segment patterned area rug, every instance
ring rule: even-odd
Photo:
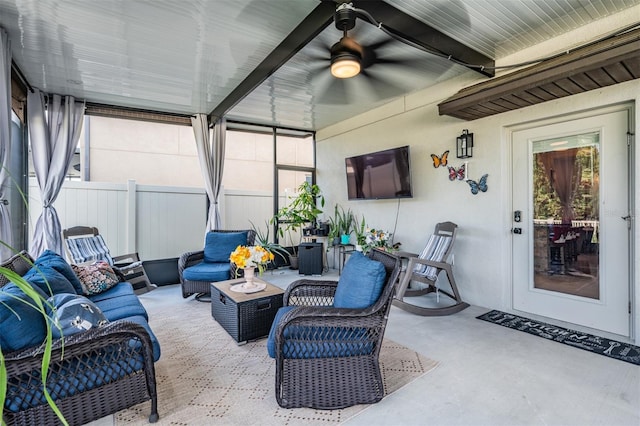
[[[162,355],[156,366],[159,413],[159,425],[203,425],[207,424],[226,425],[323,425],[340,424],[368,406],[361,405],[338,410],[284,409],[278,406],[274,395],[275,377],[275,361],[267,356],[266,339],[239,346],[211,316],[209,303],[194,302],[186,309],[171,313],[166,311],[158,312],[149,311],[151,326],[161,343]],[[437,363],[401,345],[385,340],[381,352],[380,360],[387,395],[436,367]],[[117,425],[147,425],[150,406],[148,401],[117,413],[115,417]]]
[[[485,321],[521,331],[550,340],[627,362],[640,366],[640,347],[634,345],[613,340],[557,326],[515,315],[502,312],[497,310],[494,310],[487,313],[477,317],[477,318]]]

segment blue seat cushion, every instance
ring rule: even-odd
[[[375,303],[378,299],[385,283],[386,271],[383,264],[377,261],[370,259],[359,252],[355,252],[351,256],[345,266],[339,279],[334,298],[334,307],[339,308],[345,308],[360,309],[368,307]]]
[[[32,303],[30,298],[14,283],[8,283],[0,289],[0,347],[4,354],[28,347],[41,344],[45,340],[46,332],[46,320],[42,313],[24,302]],[[39,290],[35,290],[39,293],[40,297],[44,296]]]
[[[291,325],[286,327],[283,333],[285,341],[283,348],[283,357],[289,359],[301,359],[324,358],[345,357],[371,354],[375,345],[375,341],[367,338],[366,329],[351,327],[332,327]],[[270,357],[275,358],[276,352],[275,333],[278,325],[285,314],[297,306],[286,306],[279,309],[272,324],[267,342],[267,349]],[[334,309],[329,307],[325,309]]]
[[[144,327],[150,336],[153,348],[153,358],[155,362],[161,357],[161,351],[159,342],[157,338],[151,329],[146,318],[142,316],[130,316],[132,317],[123,318],[124,321],[128,321],[133,322],[140,325]]]
[[[202,281],[206,282],[208,281],[213,282],[222,281],[230,279],[231,265],[229,261],[222,263],[216,263],[204,261],[183,270],[183,278],[190,281]]]
[[[32,286],[37,286],[49,297],[59,293],[68,293],[77,294],[75,288],[63,274],[49,266],[41,265],[32,267],[23,277],[23,279],[29,282]]]
[[[47,249],[34,261],[34,265],[39,266],[47,266],[54,269],[60,273],[71,283],[75,290],[75,293],[79,294],[83,294],[83,289],[81,283],[72,269],[65,259],[58,254],[52,251]]]
[[[225,262],[229,263],[230,254],[235,250],[238,245],[247,245],[247,231],[237,232],[218,232],[212,231],[206,234],[204,252],[204,262]]]
[[[100,301],[116,297],[123,295],[135,295],[133,287],[129,282],[120,282],[113,287],[101,293],[94,294],[87,297],[94,302],[94,303]]]
[[[133,295],[122,295],[118,297],[94,301],[95,305],[100,309],[106,318],[110,321],[114,321],[133,316],[141,316],[148,320],[148,315],[145,309],[137,297],[138,296]]]

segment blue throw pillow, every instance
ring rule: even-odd
[[[79,294],[83,294],[83,288],[80,281],[67,261],[57,253],[50,250],[46,250],[35,260],[34,265],[39,266],[47,266],[54,269],[60,273],[71,283],[75,290],[75,293]]]
[[[212,231],[206,235],[204,251],[204,262],[229,262],[230,254],[235,250],[238,245],[247,245],[247,231],[239,232],[218,232]]]
[[[359,252],[355,252],[350,257],[344,268],[339,280],[334,299],[334,307],[339,308],[350,308],[359,309],[368,307],[375,303],[378,299],[385,283],[386,271],[383,264],[377,261],[370,259]]]
[[[51,267],[42,265],[38,267],[34,266],[22,277],[31,284],[40,288],[48,297],[60,293],[76,293],[75,288],[64,275]]]
[[[41,344],[45,340],[46,334],[46,323],[45,318],[42,313],[26,303],[33,303],[29,297],[14,283],[9,283],[0,289],[0,348],[6,355],[6,353]]]
[[[51,297],[47,300],[48,304],[47,309],[49,316],[52,321],[52,332],[53,338],[57,339],[63,336],[68,336],[97,327],[103,326],[109,322],[100,309],[91,301],[85,297],[80,295],[68,293],[60,293]]]

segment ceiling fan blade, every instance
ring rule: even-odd
[[[360,74],[364,77],[363,81],[367,83],[371,90],[375,95],[375,99],[380,100],[387,99],[399,96],[406,93],[406,89],[395,82],[386,74],[379,71],[369,69],[367,70],[362,70]]]
[[[347,85],[345,79],[334,78],[327,70],[327,74],[329,75],[330,82],[321,92],[321,94],[318,98],[318,103],[330,105],[345,105],[350,103],[349,97],[347,93]]]

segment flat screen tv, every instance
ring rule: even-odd
[[[381,151],[345,158],[346,168],[348,199],[352,200],[365,199],[375,199],[408,198],[412,197],[409,146],[405,146]]]

